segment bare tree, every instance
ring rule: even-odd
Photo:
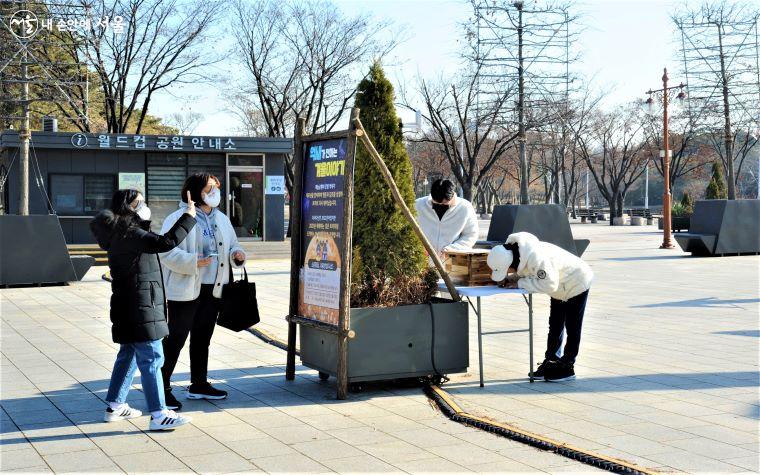
[[[40,27],[48,21],[57,21],[64,25],[77,24],[85,14],[84,8],[69,7],[62,11],[46,2],[27,2],[23,8],[31,12],[37,19],[36,28],[27,36],[18,31],[19,25],[13,25],[13,15],[22,8],[21,2],[0,1],[0,120],[0,129],[15,123],[20,130],[27,112],[33,125],[43,117],[57,112],[62,120],[61,129],[77,128],[81,130],[89,130],[89,118],[91,114],[87,76],[87,64],[69,55],[67,51],[76,50],[81,43],[81,39],[60,33],[53,28]]]
[[[350,17],[345,15],[330,1],[266,0],[252,2],[237,0],[233,5],[236,15],[232,30],[236,40],[235,53],[241,57],[247,77],[234,79],[235,95],[247,95],[252,99],[242,104],[245,108],[238,107],[238,116],[253,118],[262,125],[268,137],[292,137],[296,117],[306,119],[307,133],[330,131],[344,118],[354,98],[357,85],[372,62],[383,57],[405,38],[402,32],[391,33],[389,21],[374,20],[367,14]],[[286,157],[285,175],[288,191],[292,193],[293,169],[292,157]]]
[[[748,128],[742,129],[736,127],[733,132],[731,139],[730,149],[733,156],[733,160],[728,159],[725,152],[725,138],[722,131],[712,131],[704,134],[705,142],[710,145],[713,150],[723,163],[724,169],[727,169],[730,161],[734,175],[734,180],[730,180],[727,176],[727,182],[734,183],[735,187],[740,187],[740,181],[744,176],[745,162],[757,154],[758,143],[760,143],[760,129],[754,131]],[[741,197],[741,193],[737,196]]]
[[[629,188],[644,172],[644,164],[648,158],[643,151],[646,142],[642,138],[643,122],[636,107],[622,107],[610,112],[600,112],[595,114],[591,126],[579,131],[577,138],[578,150],[583,157],[600,193],[609,205],[611,218],[622,217],[625,196]]]
[[[409,157],[413,167],[413,175],[414,187],[418,195],[427,194],[430,190],[426,187],[425,182],[429,185],[436,179],[448,176],[445,172],[446,168],[446,159],[442,152],[436,144],[428,141],[425,141],[417,139],[406,140],[406,146]]]
[[[242,92],[238,92],[231,96],[230,104],[227,110],[237,117],[238,123],[236,130],[240,133],[246,136],[251,136],[264,137],[269,136],[269,130],[265,121],[263,113],[255,107],[255,99],[256,95]]]
[[[701,126],[702,131],[710,134],[712,143],[721,158],[727,173],[728,199],[736,199],[736,185],[739,175],[734,168],[741,165],[758,141],[748,140],[749,136],[739,137],[757,129],[760,123],[760,62],[758,25],[760,21],[760,11],[751,5],[725,0],[705,2],[697,9],[685,9],[671,17],[680,33],[683,70],[689,89],[689,111],[693,120]]]
[[[704,166],[707,161],[712,161],[715,154],[712,147],[705,144],[705,137],[701,135],[688,111],[684,110],[672,115],[669,119],[669,144],[671,151],[671,156],[669,168],[670,172],[670,185],[673,190],[681,178],[688,178],[696,173]],[[650,157],[660,175],[664,175],[664,157],[660,157],[663,140],[662,120],[659,114],[651,114],[644,118],[643,130],[647,144],[646,152]]]
[[[168,118],[167,123],[178,130],[179,134],[184,135],[191,135],[203,119],[203,114],[197,112],[191,111],[181,112],[183,111],[172,113]]]
[[[462,189],[463,197],[471,201],[477,201],[480,185],[495,164],[513,144],[517,140],[518,134],[514,128],[503,127],[503,116],[509,107],[509,100],[513,95],[513,90],[505,90],[486,105],[477,103],[478,82],[480,78],[481,65],[475,63],[473,72],[460,75],[455,84],[450,84],[441,80],[434,83],[420,78],[417,91],[424,104],[422,116],[431,131],[420,140],[437,144],[445,157],[452,175]],[[413,109],[405,97],[404,103],[408,109]]]
[[[547,107],[568,102],[571,91],[570,65],[576,58],[571,49],[580,33],[575,27],[578,17],[572,12],[570,2],[531,0],[471,0],[475,18],[468,29],[468,38],[474,42],[471,53],[476,63],[483,66],[482,76],[485,80],[479,85],[481,93],[487,103],[495,95],[497,101],[501,90],[514,89],[516,96],[515,107],[510,119],[514,121],[519,135],[518,146],[520,173],[521,204],[529,204],[530,166],[527,155],[527,134],[530,129],[529,123],[537,117],[537,108],[553,114],[545,114],[539,124],[544,125],[553,122],[566,108]]]
[[[145,123],[151,101],[156,93],[178,84],[197,82],[204,79],[202,70],[216,61],[214,55],[202,49],[219,6],[218,1],[140,0],[77,0],[77,4],[87,8],[90,23],[87,28],[66,34],[79,37],[78,47],[67,52],[78,61],[86,62],[92,68],[103,92],[104,112],[108,132],[121,133],[130,130],[138,134]],[[103,18],[110,22],[107,28],[99,26]]]

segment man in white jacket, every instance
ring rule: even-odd
[[[562,381],[575,379],[574,364],[579,348],[583,318],[589,290],[593,277],[593,273],[588,265],[577,256],[551,243],[539,241],[537,237],[527,232],[520,232],[509,235],[505,243],[492,249],[487,262],[492,271],[492,279],[505,287],[526,289],[531,292],[548,294],[551,298],[550,305],[549,330],[545,359],[532,376],[550,381]],[[561,357],[557,358],[563,341],[563,329],[567,338]]]
[[[415,201],[418,222],[425,235],[441,257],[444,251],[453,250],[464,250],[471,249],[478,237],[478,223],[474,209],[470,202],[462,198],[457,197],[455,193],[455,185],[449,180],[438,179],[432,184],[430,196],[421,197]]]

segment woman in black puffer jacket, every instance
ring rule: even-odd
[[[112,280],[112,293],[110,309],[113,342],[121,344],[114,366],[106,400],[109,405],[104,416],[106,422],[139,417],[141,412],[128,406],[126,399],[135,371],[140,368],[143,390],[151,417],[149,430],[172,429],[190,422],[189,418],[180,416],[166,409],[163,384],[160,371],[164,360],[161,340],[168,335],[163,282],[160,265],[157,254],[171,250],[184,240],[196,223],[194,203],[188,206],[187,211],[165,235],[159,235],[150,231],[150,212],[141,193],[136,190],[118,190],[113,194],[111,208],[100,212],[89,225],[100,246],[107,251]]]

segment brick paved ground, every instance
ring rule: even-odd
[[[300,366],[295,383],[284,381],[284,353],[250,336],[217,329],[210,357],[211,377],[231,393],[225,402],[186,401],[185,412],[194,418],[193,424],[170,433],[146,433],[147,419],[107,424],[101,422],[103,402],[116,346],[111,342],[107,311],[109,288],[96,269],[84,281],[70,286],[0,290],[2,372],[0,386],[2,437],[0,468],[4,471],[128,471],[266,472],[469,471],[591,471],[590,467],[450,422],[431,406],[419,389],[376,389],[336,402],[333,382],[319,382],[316,373]],[[758,257],[691,259],[676,251],[659,251],[653,228],[610,228],[599,225],[575,225],[574,234],[593,239],[586,256],[598,276],[589,301],[576,383],[526,383],[527,343],[525,306],[518,299],[497,297],[484,302],[486,388],[477,388],[475,322],[471,321],[471,373],[457,376],[446,387],[466,410],[584,447],[667,471],[758,472]],[[255,261],[248,269],[255,274],[263,318],[260,328],[284,338],[287,303],[288,262],[284,260]],[[536,297],[537,336],[545,333],[547,299]],[[179,385],[189,384],[186,349],[177,369]],[[137,378],[129,402],[145,409]],[[538,336],[536,354],[539,358],[544,337]]]

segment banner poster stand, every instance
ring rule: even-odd
[[[355,121],[360,110],[353,108],[348,130],[309,135],[304,135],[305,119],[298,118],[294,136],[294,175],[291,226],[291,268],[286,379],[293,380],[295,376],[297,325],[312,326],[336,335],[338,344],[337,379],[337,399],[346,399],[348,387],[348,348],[350,308],[350,273],[352,249],[354,164],[357,138]]]

